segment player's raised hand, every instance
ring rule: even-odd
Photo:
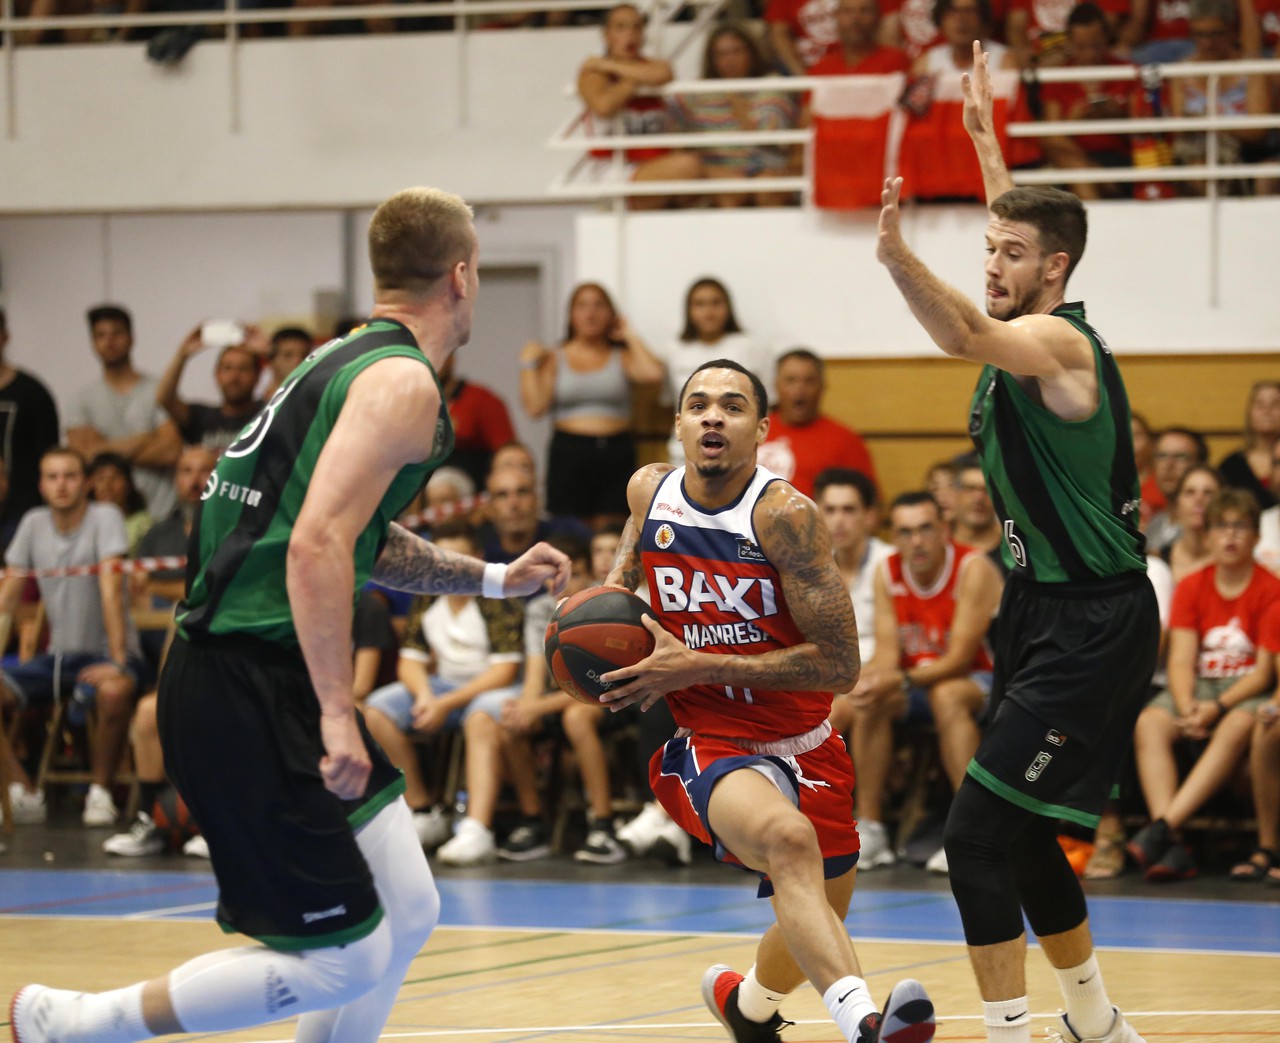
[[[545,588],[552,594],[557,594],[564,589],[571,575],[571,562],[567,556],[544,542],[539,542],[510,564],[505,579],[503,593],[505,597],[524,596],[535,593]]]
[[[994,134],[994,100],[989,68],[989,55],[983,52],[980,41],[975,40],[973,44],[973,72],[962,74],[961,81],[963,96],[963,123],[971,138],[976,139],[985,135]]]
[[[897,262],[907,249],[901,233],[900,193],[903,181],[901,177],[885,179],[882,195],[882,209],[879,218],[877,248],[877,259],[883,264],[890,265]]]

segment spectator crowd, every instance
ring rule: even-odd
[[[520,347],[520,405],[529,417],[549,416],[553,429],[546,448],[521,445],[502,397],[447,365],[439,376],[458,442],[401,521],[449,549],[490,562],[509,562],[543,539],[573,560],[572,592],[602,582],[611,570],[626,516],[626,482],[640,459],[631,410],[636,387],[661,386],[673,411],[687,376],[703,362],[726,356],[748,365],[771,387],[770,427],[759,460],[817,503],[857,616],[863,674],[850,692],[837,693],[831,723],[847,736],[856,775],[863,870],[906,860],[945,874],[940,815],[980,741],[993,670],[992,639],[1006,568],[1000,523],[974,457],[940,461],[918,477],[880,474],[859,432],[823,412],[827,366],[817,353],[797,346],[775,356],[740,325],[726,284],[704,277],[688,288],[679,336],[650,348],[602,285],[584,282],[570,294],[563,340]],[[50,757],[78,753],[84,763],[81,817],[86,828],[123,827],[102,840],[105,851],[120,856],[154,855],[169,841],[155,819],[172,802],[157,738],[153,691],[202,498],[221,495],[252,506],[252,490],[221,485],[213,471],[220,454],[253,437],[257,417],[317,345],[309,330],[207,322],[185,336],[159,380],[134,369],[132,316],[118,304],[88,309],[88,338],[100,370],[71,400],[57,404],[38,378],[5,362],[8,328],[0,310],[0,542],[8,568],[0,585],[0,703],[5,719],[0,747],[14,824],[46,820]],[[1249,389],[1240,447],[1212,462],[1202,433],[1177,425],[1156,432],[1136,413],[1132,426],[1150,571],[1164,621],[1161,661],[1133,738],[1133,769],[1095,836],[1067,837],[1086,876],[1115,876],[1131,863],[1152,882],[1192,878],[1207,854],[1195,831],[1206,806],[1255,807],[1256,830],[1229,875],[1280,886],[1280,576],[1280,381]],[[611,713],[571,700],[549,680],[541,645],[554,600],[406,596],[372,584],[360,593],[352,638],[356,693],[371,731],[404,774],[420,841],[447,865],[544,858],[572,835],[574,859],[601,866],[660,851],[676,863],[692,859],[691,840],[650,798],[644,765],[675,728],[663,701],[647,713]],[[212,361],[219,402],[189,402],[180,392],[184,368],[204,352]],[[881,481],[909,489],[883,504]],[[205,853],[198,835],[186,842],[187,854]],[[360,336],[358,320],[338,332]],[[121,783],[126,762],[136,786]]]

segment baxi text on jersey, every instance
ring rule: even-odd
[[[653,591],[659,599],[660,609],[664,612],[692,612],[716,611],[734,613],[746,620],[776,615],[778,611],[773,580],[762,577],[731,577],[694,570],[688,575],[679,567],[659,566],[653,569]]]

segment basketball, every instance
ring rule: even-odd
[[[169,786],[157,796],[152,811],[152,818],[155,826],[171,850],[181,850],[184,844],[199,832],[198,827],[181,797],[173,787]]]
[[[655,638],[644,626],[641,618],[654,615],[649,606],[635,594],[615,587],[595,587],[574,595],[559,606],[546,631],[545,656],[552,675],[558,685],[577,700],[590,704],[598,704],[600,696],[614,687],[599,680],[601,675],[644,659],[653,651]]]

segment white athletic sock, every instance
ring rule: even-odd
[[[1024,996],[1016,999],[983,1003],[984,1022],[988,1043],[1031,1043],[1031,1023],[1028,998]]]
[[[1055,970],[1064,999],[1068,1020],[1071,1026],[1081,1038],[1097,1038],[1106,1034],[1111,1027],[1114,1017],[1113,1007],[1107,995],[1095,954],[1091,954],[1088,960],[1076,967]]]
[[[739,1011],[750,1020],[758,1022],[767,1022],[778,1010],[786,995],[769,989],[761,984],[756,977],[756,965],[753,964],[739,985],[737,1003]]]
[[[823,995],[824,1002],[845,1039],[853,1043],[857,1040],[860,1021],[869,1014],[877,1013],[878,1009],[872,1000],[865,980],[852,974],[836,981]]]
[[[67,1009],[69,1025],[63,1026],[62,1032],[56,1034],[56,1038],[91,1039],[98,1043],[131,1043],[150,1038],[153,1034],[146,1026],[142,1012],[143,983],[138,983],[127,987],[97,994],[89,993],[81,994],[78,1001]]]

